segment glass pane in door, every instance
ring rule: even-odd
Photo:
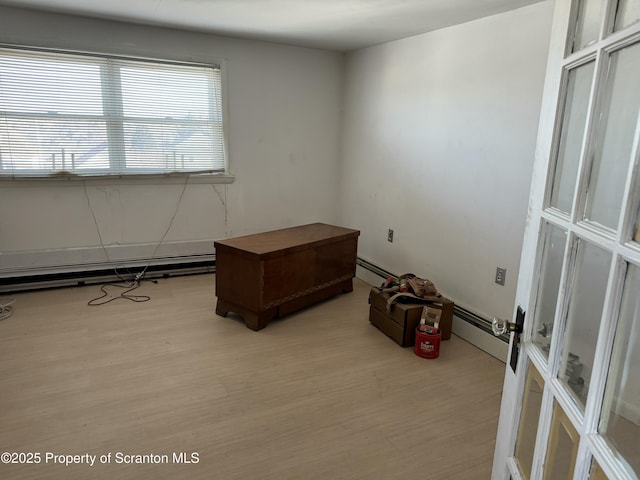
[[[615,27],[615,31],[620,30],[637,22],[640,21],[640,0],[619,0],[616,14]]]
[[[635,190],[637,193],[635,208],[635,212],[637,212],[635,216],[636,220],[630,227],[631,231],[629,232],[625,232],[625,237],[622,239],[625,241],[630,240],[637,243],[640,243],[640,174],[636,176],[635,183]]]
[[[528,480],[530,478],[533,461],[533,457],[538,425],[538,421],[541,409],[544,386],[544,381],[541,375],[535,368],[531,362],[529,362],[524,394],[522,410],[519,423],[515,454],[517,460],[524,478]]]
[[[543,480],[572,480],[574,472],[579,440],[579,435],[562,409],[555,400],[554,405],[552,421],[547,450],[547,457],[544,468]]]
[[[589,480],[608,480],[606,476],[598,463],[593,459],[592,463],[589,476]]]
[[[579,240],[578,245],[575,269],[569,301],[568,315],[562,354],[562,362],[558,376],[576,401],[577,405],[584,410],[593,366],[594,356],[604,302],[611,259],[610,253],[583,240]]]
[[[567,232],[560,228],[553,225],[547,224],[543,247],[542,260],[538,289],[536,297],[534,319],[534,329],[532,337],[533,342],[540,347],[544,355],[548,357],[550,344],[553,332],[555,314],[559,291],[565,246],[567,237]]]
[[[592,61],[568,72],[567,88],[558,148],[550,201],[550,205],[567,213],[571,212],[584,134],[588,107],[593,78],[595,63]]]
[[[612,448],[634,472],[636,476],[640,477],[640,332],[640,266],[630,265],[627,272],[621,307],[609,369],[604,406],[600,423],[599,432],[608,442]]]
[[[636,242],[636,243],[640,243],[640,208],[638,208],[638,214],[634,229],[631,233],[632,237],[632,240]],[[638,183],[640,184],[640,176],[638,179]]]
[[[640,42],[611,54],[604,100],[604,110],[601,115],[596,142],[596,150],[587,192],[585,219],[615,230],[618,223],[627,171],[629,166],[640,104]]]
[[[576,27],[572,51],[575,52],[587,46],[596,42],[599,38],[600,28],[603,14],[606,2],[599,0],[578,0],[578,7]]]

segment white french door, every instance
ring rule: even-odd
[[[640,37],[640,0],[556,0],[552,33],[527,222],[515,304],[526,312],[522,334],[512,334],[510,349],[520,353],[506,369],[493,469],[493,479],[587,479],[638,480],[640,474]],[[519,348],[513,344],[521,337]]]

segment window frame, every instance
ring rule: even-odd
[[[42,181],[63,180],[67,181],[80,180],[100,181],[107,179],[117,179],[124,180],[128,183],[156,183],[158,179],[165,179],[172,178],[180,182],[183,177],[198,177],[198,183],[232,183],[236,177],[230,173],[229,138],[227,92],[227,62],[225,58],[215,57],[210,58],[205,61],[198,61],[191,58],[187,61],[182,59],[153,57],[125,54],[71,49],[51,48],[32,45],[24,45],[4,43],[0,42],[0,48],[8,49],[57,54],[87,56],[102,59],[112,59],[121,61],[144,62],[181,66],[217,68],[220,73],[220,90],[221,102],[223,169],[219,171],[215,169],[189,170],[146,171],[133,168],[126,170],[117,171],[111,167],[102,171],[93,170],[86,173],[78,172],[37,170],[30,174],[27,170],[16,172],[4,172],[0,170],[0,184],[9,181],[33,181],[37,182]],[[102,112],[106,118],[108,112]]]

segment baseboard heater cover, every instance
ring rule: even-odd
[[[482,330],[491,335],[493,335],[492,324],[492,320],[489,319],[458,305],[454,305],[454,315],[466,322]],[[503,334],[496,338],[498,338],[508,344],[509,342],[509,335]]]
[[[492,325],[492,320],[455,303],[455,298],[454,301],[454,315],[460,319],[485,332],[493,336]],[[390,276],[396,277],[399,276],[365,259],[358,257],[355,263],[362,268],[384,279]],[[508,344],[509,342],[509,335],[503,334],[497,338]]]
[[[0,292],[15,292],[40,289],[104,283],[111,282],[117,282],[122,280],[116,273],[115,268],[105,268],[97,270],[62,272],[47,274],[25,275],[14,277],[0,278]],[[171,259],[170,263],[159,263],[148,266],[143,278],[147,279],[194,274],[211,273],[215,272],[215,256],[206,260],[194,260],[192,256],[182,262]],[[118,265],[118,273],[127,280],[131,280],[145,267],[140,265],[124,266]]]

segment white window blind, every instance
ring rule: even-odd
[[[164,173],[169,172],[225,172],[221,86],[221,72],[219,67],[79,54],[8,48],[0,48],[0,174],[21,175],[44,175],[65,172],[89,175]]]

